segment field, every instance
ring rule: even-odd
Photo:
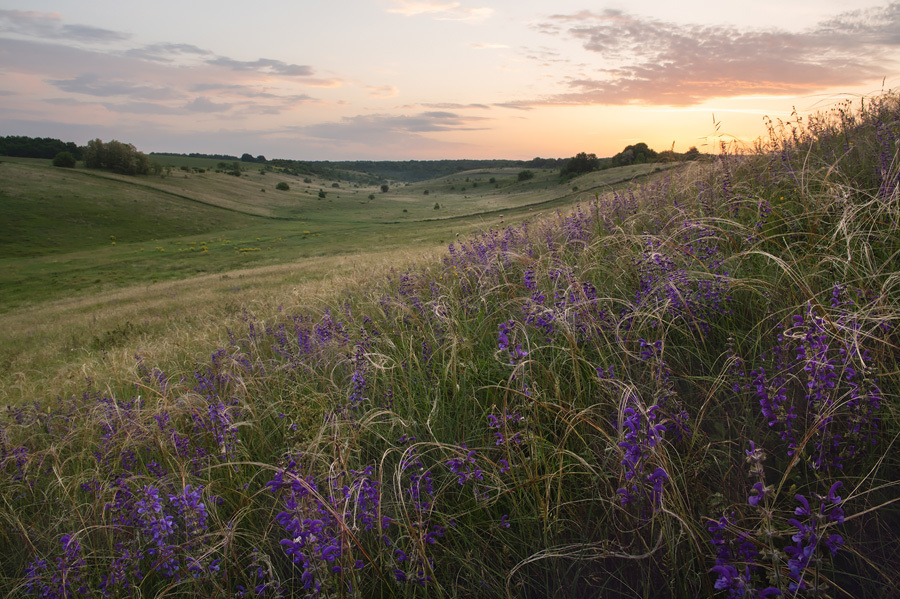
[[[560,186],[554,172],[544,172],[528,182],[516,182],[516,172],[481,172],[397,187],[384,194],[377,188],[356,187],[336,181],[314,180],[307,185],[302,178],[252,169],[237,177],[208,170],[203,173],[176,170],[166,177],[131,177],[93,171],[52,168],[47,161],[5,158],[1,164],[0,193],[4,208],[4,222],[0,228],[0,312],[22,305],[130,285],[333,255],[355,253],[373,248],[396,249],[421,244],[448,243],[457,235],[570,203],[577,198],[650,173],[657,166],[643,165],[594,173]],[[274,189],[280,181],[289,184],[288,192]],[[580,185],[582,190],[574,193],[570,187]]]
[[[641,165],[592,173],[562,184],[554,171],[538,172],[533,180],[519,183],[516,171],[478,171],[416,184],[393,183],[389,192],[329,180],[291,176],[248,165],[240,178],[216,171],[217,159],[161,156],[160,160],[175,167],[166,177],[132,177],[94,170],[53,168],[47,160],[2,158],[0,188],[5,218],[0,227],[0,326],[5,331],[0,341],[0,404],[18,403],[31,397],[75,392],[86,378],[106,378],[139,352],[166,361],[171,351],[183,359],[200,349],[211,351],[223,338],[223,325],[245,307],[300,288],[317,287],[332,279],[347,280],[347,272],[358,272],[361,264],[385,263],[398,268],[475,231],[535,217],[594,193],[653,175],[658,165]],[[174,343],[175,330],[182,330],[185,342]],[[290,185],[287,192],[274,189],[280,181]]]
[[[775,129],[756,149],[726,147],[714,162],[602,171],[563,183],[549,170],[522,182],[515,170],[476,171],[408,185],[392,182],[390,190],[248,169],[243,175],[174,170],[164,178],[139,179],[52,168],[38,161],[3,160],[0,192],[23,232],[3,250],[3,402],[9,406],[0,425],[0,594],[51,597],[150,596],[369,597],[887,597],[899,584],[900,477],[898,401],[900,294],[900,99],[890,94]]]

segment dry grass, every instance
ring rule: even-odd
[[[86,379],[101,381],[113,391],[134,384],[137,355],[149,363],[174,372],[191,368],[192,362],[226,343],[228,329],[236,326],[245,310],[263,318],[280,309],[290,311],[328,303],[343,291],[359,286],[370,276],[381,276],[392,268],[403,268],[441,249],[418,247],[414,250],[401,250],[309,259],[296,263],[276,265],[132,287],[29,307],[0,315],[0,366],[0,405],[11,405],[82,393]]]

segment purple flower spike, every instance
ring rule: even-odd
[[[833,484],[829,490],[828,499],[835,505],[839,504],[843,499],[835,494],[843,485],[842,481],[838,481]]]

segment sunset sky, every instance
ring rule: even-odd
[[[900,86],[900,4],[866,0],[677,0],[632,2],[585,0],[300,0],[259,3],[218,1],[0,0],[0,134],[54,137],[82,144],[93,138],[130,142],[143,151],[219,153],[313,160],[567,157],[583,150],[607,157],[640,140],[657,149],[714,151],[716,134],[749,142],[765,133],[764,117],[788,119],[794,106],[801,115],[823,109],[846,97],[857,98]]]

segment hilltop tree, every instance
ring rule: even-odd
[[[577,175],[594,171],[598,169],[600,162],[596,154],[581,152],[569,159],[565,166],[561,170],[561,175]]]
[[[615,167],[622,166],[627,166],[633,164],[643,164],[653,162],[657,160],[659,156],[657,152],[649,148],[646,143],[641,142],[637,144],[628,146],[621,152],[615,155],[611,160],[611,166]]]
[[[380,188],[382,193],[387,193],[389,190],[389,186],[386,184],[382,184]]]

